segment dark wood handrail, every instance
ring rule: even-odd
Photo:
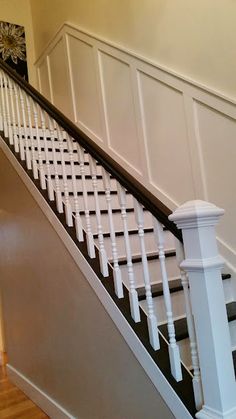
[[[169,230],[182,242],[182,235],[181,231],[177,229],[176,225],[167,218],[171,214],[171,210],[166,206],[120,165],[112,158],[98,145],[83,132],[41,94],[14,71],[10,66],[0,59],[0,67],[9,76],[36,102],[73,138],[90,154],[113,176],[119,181],[121,185],[125,188],[148,210]]]

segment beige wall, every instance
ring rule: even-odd
[[[235,80],[236,66],[235,41],[235,28],[236,2],[232,0],[200,0],[196,1],[182,0],[95,0],[31,0],[35,38],[36,58],[42,52],[46,44],[63,22],[67,20],[82,27],[130,49],[156,62],[232,97],[236,98],[236,85]]]
[[[25,27],[26,39],[27,52],[28,56],[27,62],[28,64],[29,80],[31,84],[36,85],[36,74],[34,66],[34,59],[35,61],[34,50],[33,33],[31,13],[29,0],[0,0],[0,20],[6,21],[8,22],[17,24]]]
[[[155,419],[159,417],[163,419],[174,419],[172,415],[126,344],[98,299],[77,267],[54,230],[37,205],[8,161],[0,150],[0,200],[1,204],[0,221],[0,264],[1,268],[0,285],[2,293],[7,347],[10,365],[18,370],[77,418],[90,419]]]

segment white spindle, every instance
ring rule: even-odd
[[[4,75],[2,71],[1,72],[0,78],[1,96],[2,107],[3,123],[3,129],[5,138],[9,137],[8,136],[8,127],[7,123],[6,108],[6,104],[4,90],[5,89],[4,82]]]
[[[111,195],[111,187],[110,176],[108,172],[103,168],[102,169],[103,182],[104,186],[106,199],[108,212],[109,224],[111,242],[113,262],[114,282],[114,286],[116,295],[120,298],[124,298],[123,285],[121,277],[121,271],[118,262],[118,256],[116,240],[113,218],[113,217],[111,201],[112,200]]]
[[[75,222],[76,234],[76,236],[79,242],[85,241],[84,240],[84,236],[81,218],[80,214],[80,210],[78,196],[78,191],[76,179],[75,169],[75,165],[73,149],[73,141],[71,137],[69,137],[67,133],[65,135],[67,143],[69,155],[71,174],[72,184],[74,199]]]
[[[18,131],[19,143],[20,157],[23,162],[25,159],[25,145],[24,147],[25,142],[23,138],[23,128],[21,125],[21,121],[19,105],[19,91],[17,86],[14,82],[14,89],[15,97],[16,109],[17,123]]]
[[[177,224],[178,228],[182,228],[185,258],[180,267],[188,273],[193,316],[195,325],[204,399],[203,407],[195,416],[202,419],[209,417],[223,419],[236,418],[236,386],[231,344],[221,273],[223,262],[218,253],[217,246],[215,227],[224,211],[212,204],[202,201],[190,201],[178,208],[169,218]]]
[[[13,137],[14,149],[17,154],[19,151],[19,141],[16,123],[15,111],[14,100],[14,94],[13,96],[14,91],[13,84],[9,77],[8,79],[8,83],[10,92],[10,100],[12,119],[13,133]]]
[[[57,160],[55,144],[55,134],[56,132],[54,126],[54,121],[50,118],[52,117],[48,117],[50,134],[52,150],[53,160],[53,165],[55,181],[55,188],[56,204],[57,210],[59,213],[63,213],[63,206],[61,190],[60,185]]]
[[[81,146],[77,143],[76,144],[76,148],[78,152],[78,157],[80,168],[80,173],[82,181],[83,200],[84,206],[85,217],[86,231],[86,240],[88,253],[90,257],[91,258],[95,258],[95,249],[94,240],[91,228],[90,214],[88,204],[87,188],[85,174],[84,155],[84,151]]]
[[[173,314],[171,298],[166,267],[165,259],[164,240],[163,227],[159,221],[153,216],[154,233],[155,239],[158,249],[162,280],[163,288],[164,301],[166,310],[167,322],[167,327],[169,339],[169,347],[168,345],[171,370],[172,374],[177,381],[182,380],[182,374],[180,357],[179,348],[176,342],[175,329],[173,318]]]
[[[191,356],[193,372],[193,387],[196,407],[198,411],[202,407],[203,403],[202,385],[201,378],[198,353],[197,347],[196,336],[194,321],[192,311],[190,295],[188,276],[180,266],[181,283],[183,287],[186,314],[188,331],[189,337]],[[182,243],[176,239],[176,253],[178,264],[180,265],[184,259],[184,251]]]
[[[33,175],[34,179],[38,179],[38,170],[35,153],[35,141],[33,133],[32,122],[31,117],[32,119],[31,110],[31,105],[30,98],[26,93],[25,96],[28,121],[26,122],[28,122],[27,126],[29,127],[29,134],[31,150],[31,157],[32,163]]]
[[[45,112],[41,107],[40,109],[40,115],[42,131],[44,147],[45,156],[46,164],[47,184],[48,196],[50,201],[53,201],[54,199],[54,193],[51,176],[51,168],[49,159],[48,144],[46,132],[45,117]]]
[[[56,125],[56,129],[58,141],[60,151],[62,170],[62,178],[63,182],[65,211],[66,218],[66,222],[68,226],[73,226],[72,210],[71,207],[68,187],[66,170],[65,163],[65,153],[63,152],[64,148],[63,142],[62,129],[57,123]]]
[[[33,102],[33,111],[36,134],[36,138],[38,151],[38,163],[39,173],[40,185],[43,190],[44,190],[47,188],[46,183],[42,154],[41,147],[41,143],[39,129],[38,107],[35,102]]]
[[[121,208],[121,217],[123,225],[125,247],[127,263],[127,267],[129,286],[129,296],[131,315],[135,322],[140,322],[140,310],[138,298],[138,294],[136,288],[133,267],[132,258],[128,228],[127,222],[126,201],[126,193],[123,187],[117,182],[117,188],[120,206]]]
[[[138,228],[138,234],[139,238],[141,255],[142,263],[143,276],[144,280],[146,297],[147,307],[147,317],[149,336],[150,342],[154,350],[156,350],[160,348],[159,336],[157,326],[157,320],[156,316],[154,312],[154,307],[151,289],[151,286],[148,265],[146,251],[145,247],[144,230],[144,222],[143,209],[140,203],[134,198],[134,203],[135,215]]]
[[[2,97],[0,93],[0,132],[4,132],[4,123],[3,108]],[[2,92],[1,82],[2,74],[2,73],[0,70],[0,88]]]
[[[10,109],[9,104],[9,95],[8,82],[7,77],[4,73],[4,89],[6,101],[6,117],[8,129],[8,133],[9,141],[10,145],[13,145],[13,137],[11,123]]]
[[[19,88],[20,100],[21,108],[21,112],[23,120],[23,133],[25,142],[25,146],[26,164],[27,168],[29,171],[32,167],[30,151],[29,146],[28,136],[28,132],[26,122],[25,107],[25,103],[22,89]]]
[[[109,275],[108,268],[108,263],[104,242],[103,232],[101,220],[101,216],[99,200],[98,191],[97,172],[96,161],[91,157],[93,156],[89,155],[89,161],[90,171],[92,178],[92,183],[94,195],[95,210],[96,214],[97,228],[98,238],[99,250],[99,254],[100,268],[103,276],[106,277]]]

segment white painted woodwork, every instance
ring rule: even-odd
[[[123,286],[121,275],[121,273],[118,261],[118,256],[116,238],[113,219],[112,208],[112,197],[110,191],[111,193],[111,181],[109,173],[104,169],[102,169],[103,177],[104,187],[106,194],[107,207],[108,211],[109,226],[109,230],[111,243],[112,255],[113,265],[114,285],[116,294],[118,298],[122,298],[124,297]],[[101,221],[101,213],[100,215],[100,223]]]
[[[38,171],[35,153],[35,147],[36,143],[34,139],[33,133],[32,120],[32,108],[33,110],[32,102],[31,98],[26,94],[25,95],[26,106],[27,112],[27,120],[26,124],[29,129],[29,135],[31,151],[32,167],[34,179],[38,179]]]
[[[86,130],[91,131],[97,138],[102,139],[103,135],[102,130],[102,124],[97,81],[97,76],[94,61],[94,55],[93,46],[82,40],[81,41],[71,35],[72,36],[68,36],[68,45],[69,67],[72,86],[72,93],[75,122],[79,123],[80,127],[84,126]]]
[[[90,172],[92,177],[92,181],[94,196],[94,204],[96,215],[97,224],[98,240],[99,256],[100,266],[101,272],[104,277],[107,277],[109,275],[108,268],[108,261],[105,246],[104,248],[104,243],[103,230],[101,222],[101,213],[99,201],[98,192],[97,175],[96,162],[93,157],[89,154],[89,160]]]
[[[30,170],[32,167],[31,158],[30,147],[27,129],[26,118],[25,100],[25,96],[24,91],[20,88],[19,87],[20,107],[22,118],[23,125],[22,128],[22,133],[23,133],[22,137],[24,137],[25,150],[26,162],[27,169]],[[41,185],[43,189],[45,189],[45,185],[44,181],[42,180]],[[44,169],[41,163],[42,177],[43,180],[43,174],[44,170]],[[39,150],[39,154],[40,156],[40,152]]]
[[[212,204],[200,200],[188,202],[177,209],[169,218],[177,224],[178,228],[182,228],[185,254],[185,259],[180,265],[188,274],[190,286],[192,308],[195,324],[201,373],[204,402],[202,409],[195,416],[200,419],[210,418],[232,419],[236,417],[236,402],[235,398],[236,386],[229,331],[221,276],[222,260],[218,254],[215,231],[215,227],[224,211]]]
[[[193,370],[193,387],[196,407],[199,411],[203,404],[202,384],[199,362],[198,350],[197,345],[195,327],[194,320],[192,312],[192,306],[191,302],[188,277],[186,272],[180,267],[181,282],[183,289],[185,303],[184,305],[186,312],[186,316],[188,329],[190,349],[191,359],[191,363]],[[184,258],[184,251],[182,243],[176,240],[176,248],[177,258],[179,265],[183,262]]]
[[[106,124],[109,148],[116,154],[121,156],[133,167],[135,171],[140,172],[141,158],[141,154],[139,148],[137,128],[135,118],[134,101],[131,82],[130,66],[125,62],[110,55],[103,52],[99,52],[99,59],[104,106],[106,118]]]
[[[69,84],[67,68],[66,64],[65,55],[64,40],[60,39],[50,55],[49,60],[49,80],[50,80],[52,96],[51,99],[54,105],[58,108],[67,116],[72,118],[73,116],[71,102],[68,104],[67,97],[69,89]]]
[[[143,208],[141,204],[134,198],[134,204],[136,220],[138,228],[138,232],[140,245],[140,249],[142,261],[142,266],[143,276],[145,287],[146,298],[147,306],[147,319],[149,335],[150,342],[154,350],[156,350],[160,348],[159,336],[157,326],[157,318],[155,314],[152,295],[150,278],[147,257],[145,245],[145,242],[143,226],[144,222],[143,215]]]
[[[6,106],[6,117],[8,128],[8,135],[10,144],[13,145],[13,136],[11,123],[11,119],[9,102],[10,98],[9,97],[9,87],[7,74],[6,76],[5,73],[3,77],[4,85],[5,100]]]
[[[123,223],[124,239],[125,248],[127,264],[126,271],[127,271],[129,287],[129,295],[131,315],[135,322],[140,322],[140,311],[138,299],[138,295],[136,289],[136,282],[133,269],[132,256],[129,237],[127,221],[127,214],[126,210],[127,206],[126,199],[126,194],[124,188],[117,182],[117,187],[119,200],[121,211],[121,218]]]
[[[49,79],[48,64],[48,59],[45,59],[37,69],[38,72],[39,86],[41,92],[49,101],[51,98],[50,83]]]
[[[11,123],[12,123],[13,135],[13,140],[14,148],[15,152],[19,152],[19,147],[18,132],[18,128],[16,124],[16,120],[15,107],[14,101],[15,97],[14,96],[14,92],[13,83],[9,77],[8,78],[8,83],[10,94],[10,104],[12,120]]]
[[[55,177],[55,190],[56,204],[58,212],[61,213],[63,212],[63,208],[62,195],[59,180],[58,166],[56,156],[55,147],[55,137],[56,135],[55,124],[54,120],[50,117],[48,117],[49,122],[49,126],[51,142],[53,157],[53,173]],[[60,164],[60,168],[62,175],[64,170]]]
[[[76,148],[78,152],[78,159],[80,171],[80,173],[82,180],[82,184],[83,198],[82,196],[83,208],[85,213],[86,227],[85,232],[86,230],[86,240],[88,253],[90,257],[91,258],[95,258],[95,248],[93,236],[93,233],[91,229],[90,215],[90,211],[89,208],[92,208],[88,205],[88,201],[87,188],[85,174],[84,154],[84,150],[82,148],[79,144],[76,144]],[[82,207],[80,204],[80,208]],[[96,220],[97,222],[97,217]]]
[[[165,247],[163,227],[159,221],[153,216],[154,233],[158,249],[159,259],[161,271],[163,290],[167,321],[167,325],[169,341],[169,353],[171,369],[172,374],[177,381],[182,381],[182,373],[181,368],[179,348],[176,341],[173,313],[170,291],[169,287],[168,278],[165,260]]]
[[[54,194],[50,170],[50,165],[48,149],[49,144],[47,140],[46,131],[46,125],[45,118],[46,120],[46,115],[45,111],[41,108],[40,109],[40,119],[42,132],[43,140],[43,144],[45,156],[46,164],[47,184],[48,196],[50,201],[54,201]],[[41,152],[42,159],[44,159],[43,153]],[[39,141],[41,147],[41,140],[40,142]],[[30,113],[29,116],[30,118]],[[33,145],[32,148],[33,150]]]
[[[3,123],[3,127],[4,135],[7,139],[8,135],[8,129],[7,125],[6,110],[5,94],[4,92],[5,88],[4,83],[4,75],[3,71],[1,71],[0,75],[0,79],[1,97],[2,111]]]
[[[40,87],[42,92],[51,91],[51,100],[58,103],[63,100],[63,106],[67,109],[74,109],[73,116],[79,127],[98,143],[103,142],[103,148],[168,206],[173,209],[184,201],[195,198],[210,200],[226,208],[226,214],[222,223],[218,230],[220,251],[226,260],[236,267],[236,241],[232,226],[236,204],[236,194],[230,194],[235,176],[234,163],[235,149],[236,103],[229,99],[221,97],[216,93],[187,80],[181,76],[150,62],[143,57],[139,57],[132,52],[94,36],[66,22],[36,63],[40,78]],[[69,73],[69,88],[67,79]]]
[[[80,189],[80,186],[76,178],[74,162],[73,153],[74,149],[73,148],[73,141],[71,137],[67,134],[66,135],[66,140],[68,148],[69,154],[70,164],[72,183],[72,189],[74,197],[74,204],[75,216],[74,214],[75,221],[76,235],[79,242],[82,242],[84,239],[83,232],[83,228],[80,214],[80,210],[78,198],[77,194]],[[68,179],[67,181],[67,185],[69,192],[71,189]],[[66,174],[66,170],[64,168],[65,172]]]

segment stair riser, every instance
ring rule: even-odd
[[[191,356],[190,347],[190,343],[188,338],[187,338],[178,342],[179,347],[180,351],[180,356],[183,363],[189,368],[192,366]],[[236,346],[236,320],[234,321],[229,322],[229,328],[231,340],[231,344],[232,350],[235,350]]]
[[[55,159],[54,157],[54,153],[51,151],[50,151],[46,154],[48,155],[48,159],[51,160],[61,161],[61,153],[59,152],[55,152]],[[66,162],[70,162],[70,160],[69,153],[63,153],[64,161]],[[73,161],[78,162],[78,154],[74,153],[73,154]],[[41,151],[41,156],[43,160],[46,160],[46,155],[45,151]],[[38,151],[34,151],[35,160],[36,159],[38,159]],[[87,162],[88,160],[88,154],[85,154],[84,157],[84,161]],[[30,152],[31,154],[31,151]]]
[[[182,316],[186,315],[185,314],[185,307],[184,296],[183,291],[179,291],[171,294],[171,301],[172,305],[173,315],[174,318]],[[164,296],[160,296],[153,299],[154,309],[155,314],[157,318],[158,323],[162,323],[167,321],[165,305],[164,298]],[[147,304],[146,300],[140,302],[141,307],[143,308],[146,313],[147,313]]]
[[[154,240],[154,234],[152,233],[145,233],[146,252],[151,253],[149,252],[157,253],[158,250],[156,244]],[[140,243],[139,239],[138,234],[134,234],[129,236],[129,238],[131,249],[133,255],[141,253],[140,252]],[[116,238],[116,244],[118,256],[118,258],[124,258],[126,257],[125,248],[125,243],[124,236],[121,236]],[[104,237],[104,245],[106,250],[107,256],[109,260],[112,259],[111,244],[111,240],[112,239]],[[95,243],[96,243],[98,247],[98,239],[95,239]]]
[[[93,189],[92,179],[86,179],[86,186],[87,190],[92,191]],[[76,179],[77,191],[83,191],[82,179]],[[73,192],[73,183],[71,179],[67,179],[67,187],[69,192]],[[103,181],[102,179],[97,179],[97,184],[98,190],[104,190],[104,186]],[[111,190],[117,190],[117,184],[115,179],[111,179]],[[63,179],[59,179],[59,182],[61,191],[64,191],[64,184]],[[55,184],[55,180],[52,180],[53,184]]]
[[[74,165],[74,171],[75,175],[81,175],[80,166],[78,165]],[[57,169],[57,173],[58,175],[62,175],[63,173],[62,165],[61,164],[57,164],[56,169]],[[69,164],[65,166],[65,171],[66,175],[71,175],[71,165]],[[84,166],[85,175],[91,175],[89,164]],[[54,164],[50,164],[50,172],[53,176],[55,173],[55,169]],[[97,166],[97,173],[98,175],[102,175],[102,170],[101,166]],[[47,169],[45,163],[44,166],[44,170],[45,174],[47,173]],[[57,160],[60,161],[61,159]]]
[[[100,210],[108,209],[107,208],[107,204],[106,199],[104,195],[99,195],[99,202]],[[89,195],[87,196],[88,204],[88,208],[92,210],[96,209],[95,208],[95,202],[94,195]],[[113,208],[120,208],[119,200],[117,195],[113,195],[112,198],[112,204]],[[80,211],[84,211],[84,204],[83,197],[78,195],[78,199]],[[133,201],[133,199],[131,195],[127,195],[127,207],[132,207]],[[72,210],[73,211],[75,211],[74,200],[74,199],[71,195],[69,198]],[[63,196],[63,200],[65,199]]]
[[[161,276],[160,267],[160,263],[158,259],[154,260],[148,261],[149,274],[151,283],[156,283],[160,281]],[[169,278],[178,277],[180,275],[178,266],[175,257],[167,257],[166,260],[166,267]],[[142,263],[138,262],[133,264],[133,268],[136,285],[138,287],[144,286]],[[128,274],[127,269],[127,265],[121,265],[120,267],[122,275],[122,278],[127,287],[129,288]]]
[[[181,317],[186,315],[185,306],[185,302],[183,290],[182,290],[175,292],[171,293],[171,300],[173,313],[173,317],[176,318]],[[163,296],[159,296],[161,297],[157,297],[153,298],[155,312],[159,323],[165,323],[167,320],[165,307],[164,298]],[[223,286],[225,293],[225,302],[231,301],[228,297],[227,299],[228,293],[227,289],[229,288],[230,280],[227,280],[229,279],[223,281]],[[145,312],[147,311],[147,307],[146,300],[140,302],[140,304],[143,308]],[[236,341],[236,331],[235,333],[235,343]]]
[[[114,226],[114,230],[117,231],[123,231],[123,222],[120,213],[112,213],[112,218]],[[129,230],[136,230],[137,228],[137,224],[136,222],[134,213],[131,213],[127,212],[127,217],[128,221],[127,222]],[[101,217],[101,222],[103,227],[103,231],[105,232],[109,232],[110,230],[109,219],[108,214],[102,214]],[[144,213],[144,224],[145,228],[152,228],[152,218],[150,214],[146,210]],[[95,235],[97,232],[97,225],[96,216],[94,215],[90,215],[92,230]],[[81,217],[83,225],[85,226],[85,217],[82,215]],[[165,236],[170,235],[168,236],[172,236],[172,234],[166,231]]]

